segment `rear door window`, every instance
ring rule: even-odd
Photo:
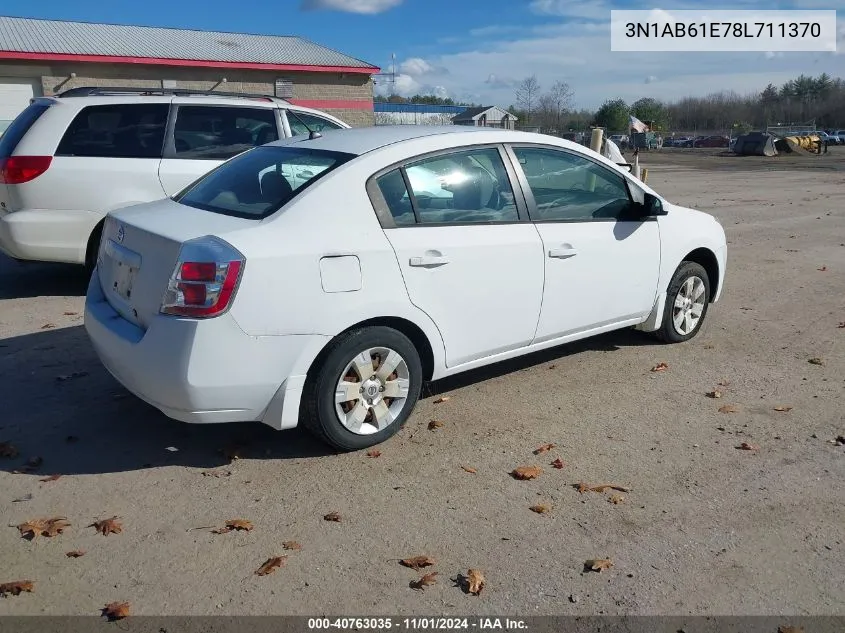
[[[193,106],[179,105],[174,130],[175,158],[200,160],[204,159],[215,160],[227,159],[253,147],[265,144],[279,139],[275,108],[260,108],[213,106]]]
[[[169,105],[165,103],[155,104],[134,104],[91,106],[85,108],[74,118],[59,144],[56,155],[64,156],[131,158],[161,158]]]
[[[310,134],[310,131],[319,132],[326,130],[342,129],[341,126],[325,118],[299,111],[289,110],[287,112],[288,122],[293,136]]]
[[[4,131],[0,132],[0,158],[7,158],[11,156],[18,144],[42,114],[48,110],[50,106],[42,103],[33,103],[23,110],[11,123]]]

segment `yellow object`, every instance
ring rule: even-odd
[[[647,183],[648,172],[648,168],[642,168],[641,173],[641,180],[643,183]]]
[[[791,136],[785,138],[786,142],[793,148],[800,148],[806,150],[817,150],[820,139],[818,135],[809,135],[807,136]]]

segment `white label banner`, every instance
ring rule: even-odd
[[[611,50],[621,52],[832,52],[837,51],[836,34],[836,10],[653,10],[611,10]]]

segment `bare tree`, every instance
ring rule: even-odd
[[[535,74],[524,79],[517,88],[516,95],[516,102],[519,107],[526,112],[526,123],[529,123],[533,112],[535,111],[540,91],[540,84]]]
[[[559,133],[561,132],[562,122],[565,115],[571,108],[574,95],[574,92],[566,82],[556,81],[547,95],[553,117],[553,124]]]

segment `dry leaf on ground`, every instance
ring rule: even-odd
[[[401,565],[417,570],[425,567],[435,565],[435,560],[428,556],[421,555],[400,560]]]
[[[22,537],[33,540],[39,536],[53,537],[64,532],[62,531],[71,525],[64,517],[55,517],[53,518],[37,519],[31,520],[16,526],[19,530]]]
[[[565,465],[563,461],[559,458],[558,458],[553,461],[550,465],[557,469],[563,469]]]
[[[74,316],[78,315],[78,312],[70,311],[67,311],[63,312],[64,317],[65,316]]]
[[[0,442],[0,457],[13,459],[19,455],[18,449],[13,445],[9,442]]]
[[[774,406],[774,411],[781,412],[787,412],[792,410],[794,408],[791,406],[784,405]]]
[[[423,576],[417,580],[410,582],[410,588],[420,590],[424,589],[424,587],[436,584],[436,577],[439,573],[435,571],[427,574]]]
[[[800,627],[794,626],[781,625],[778,629],[778,633],[804,633],[804,629]]]
[[[279,556],[270,558],[258,569],[254,573],[259,576],[265,576],[274,572],[275,570],[284,566],[287,558],[286,556]]]
[[[548,443],[540,446],[533,451],[534,454],[537,455],[544,453],[556,448],[556,444],[552,443]]]
[[[323,516],[324,520],[332,522],[340,522],[342,519],[340,514],[335,511],[333,511]]]
[[[94,527],[96,531],[105,536],[112,534],[118,534],[122,532],[122,523],[119,521],[117,515],[111,518],[97,521],[86,527]]]
[[[4,583],[0,583],[0,596],[4,597],[8,594],[16,596],[23,592],[32,592],[34,587],[33,581],[27,580],[22,580],[20,581],[15,581]]]
[[[758,450],[758,446],[744,442],[737,446],[735,447],[739,450],[752,451]]]
[[[83,550],[76,550],[72,551],[66,552],[66,557],[71,558],[78,558],[84,556],[86,552]]]
[[[39,328],[43,330],[55,328],[56,327],[55,324],[51,323],[47,323],[43,325]]]
[[[222,478],[231,476],[232,472],[228,470],[207,470],[209,471],[204,471],[200,474],[205,477]]]
[[[623,495],[615,494],[614,494],[609,497],[608,501],[613,504],[616,505],[623,503],[625,501],[625,497]]]
[[[549,512],[552,510],[552,506],[544,504],[537,504],[530,506],[530,510],[536,513],[540,514],[544,514]]]
[[[43,483],[48,482],[52,482],[57,480],[61,478],[63,476],[60,474],[54,474],[47,477],[40,479],[39,481]]]
[[[735,405],[731,404],[726,404],[728,405],[724,405],[718,409],[718,412],[725,414],[735,413],[739,412],[739,408]]]
[[[433,404],[438,404],[446,402],[450,400],[452,396],[443,396],[433,401]]]
[[[293,551],[297,551],[302,549],[302,545],[295,541],[287,541],[282,544],[285,550]]]
[[[721,398],[723,394],[720,390],[713,390],[715,391],[707,392],[705,395],[710,398],[717,399]]]
[[[651,372],[659,372],[667,370],[669,367],[668,363],[662,362],[660,362],[651,369]]]
[[[251,521],[243,519],[234,519],[232,520],[228,520],[223,528],[219,528],[212,530],[212,533],[219,534],[224,534],[233,531],[251,531],[254,527]]]
[[[105,606],[102,611],[102,615],[106,616],[110,620],[118,620],[130,616],[130,602],[114,602],[106,605]]]
[[[817,270],[822,272],[827,271],[827,267],[825,266],[823,266],[817,269]]]
[[[824,363],[823,359],[816,357],[810,359],[807,361],[811,364],[822,366],[824,365]]]
[[[590,571],[595,571],[600,573],[603,570],[611,568],[614,565],[610,559],[594,559],[592,560],[587,560],[584,564],[585,570]]]
[[[433,420],[429,422],[428,426],[428,430],[433,431],[440,428],[444,426],[444,423],[440,421]]]
[[[381,451],[380,451],[376,449],[372,449],[368,451],[367,450],[366,456],[369,458],[377,458],[381,456],[382,455]]]
[[[468,473],[475,474],[477,473],[477,469],[467,466],[463,465],[462,464],[461,469]]]
[[[521,466],[516,468],[510,473],[512,477],[518,480],[529,480],[537,478],[543,472],[541,467],[535,466]]]
[[[468,593],[475,595],[479,595],[485,585],[486,580],[483,574],[480,570],[473,569],[469,569],[467,573],[466,584],[466,589]]]
[[[615,490],[621,492],[630,492],[630,488],[619,485],[613,484],[599,484],[590,488],[590,490],[595,492],[602,493],[609,489]]]

